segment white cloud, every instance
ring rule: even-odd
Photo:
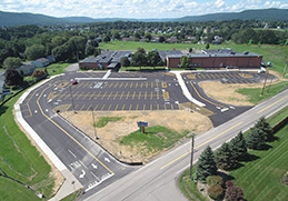
[[[0,10],[7,11],[40,13],[52,16],[60,17],[69,16],[86,16],[96,18],[114,17],[129,18],[171,18],[195,15],[200,15],[209,13],[224,12],[239,12],[248,9],[277,8],[288,8],[287,0],[270,1],[256,0],[207,0],[209,1],[198,0],[123,0],[60,0],[1,0],[0,6]]]

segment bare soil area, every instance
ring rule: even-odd
[[[128,135],[138,129],[137,124],[138,121],[147,121],[149,125],[147,126],[154,126],[159,125],[171,129],[178,133],[186,131],[193,132],[197,134],[200,134],[208,130],[212,127],[212,124],[208,117],[205,116],[198,113],[192,113],[188,111],[180,110],[174,110],[170,111],[166,110],[167,111],[120,111],[94,112],[95,123],[102,117],[121,117],[121,121],[109,122],[104,128],[96,128],[97,135],[100,139],[95,141],[120,160],[130,162],[130,161],[145,162],[149,161],[156,153],[144,153],[138,150],[139,146],[133,148],[119,144],[118,139],[123,136]],[[62,116],[82,131],[87,134],[90,138],[95,140],[95,131],[92,125],[93,119],[92,113],[83,111],[76,114],[67,111],[61,113]]]

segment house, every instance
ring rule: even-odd
[[[22,67],[17,68],[17,71],[21,74],[19,75],[26,76],[32,75],[35,69],[35,67],[30,64],[25,64],[21,66]]]
[[[35,60],[31,62],[31,65],[37,68],[39,68],[47,66],[50,64],[49,60],[45,58],[42,58]]]
[[[55,62],[56,61],[54,57],[50,55],[45,58],[48,59],[50,63],[50,64]]]

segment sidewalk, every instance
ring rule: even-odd
[[[201,107],[205,107],[206,105],[203,103],[193,98],[186,85],[183,79],[182,78],[181,73],[185,72],[187,71],[170,71],[170,72],[175,74],[177,78],[179,84],[184,94],[189,101]],[[188,72],[190,72],[189,70]]]

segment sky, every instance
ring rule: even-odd
[[[55,17],[63,17],[80,16],[91,17],[96,19],[101,18],[129,18],[140,19],[163,18],[177,18],[187,16],[195,16],[213,13],[226,12],[239,12],[250,9],[260,9],[275,8],[288,9],[288,0],[282,0],[271,1],[263,0],[0,0],[0,11],[15,12],[25,12],[42,14]]]

